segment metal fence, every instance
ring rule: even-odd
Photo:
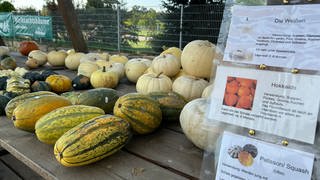
[[[78,9],[77,14],[81,29],[90,51],[99,50],[135,54],[158,54],[165,47],[171,47],[173,46],[183,48],[189,42],[196,39],[208,40],[214,43],[216,43],[219,34],[220,26],[223,15],[224,6],[220,4],[180,6],[170,11],[156,7],[145,7],[145,10],[153,10],[153,16],[142,16],[132,21],[135,15],[133,10],[129,10],[122,6],[115,6],[114,8],[96,9]],[[59,12],[51,12],[53,27],[53,41],[36,40],[53,48],[61,47],[66,48],[71,48],[70,38],[66,29],[62,18]],[[19,12],[25,14],[32,14],[25,12]],[[22,37],[16,37],[13,39],[18,39]]]

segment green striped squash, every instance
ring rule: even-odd
[[[100,116],[105,114],[103,110],[99,108],[90,106],[80,105],[73,105],[70,106],[59,108],[41,117],[37,122],[35,126],[35,132],[37,136],[38,140],[47,144],[53,144],[66,132],[77,125],[83,122],[91,119],[95,117]]]
[[[118,117],[110,115],[103,115],[82,123],[66,132],[65,134],[61,136],[55,144],[54,149],[54,154],[57,160],[63,165],[68,167],[75,166],[81,166],[89,164],[95,162],[104,158],[111,155],[121,149],[129,140],[131,136],[130,127],[128,122]]]
[[[159,103],[148,96],[138,93],[129,93],[119,98],[115,105],[114,110],[114,115],[115,115],[128,121],[132,127],[135,132],[139,134],[147,134],[152,132],[160,126],[162,118],[162,115]]]
[[[186,104],[187,102],[184,98],[184,97],[174,92],[154,92],[149,94],[150,97],[155,100],[160,104],[160,106],[162,113],[162,119],[166,121],[179,121],[180,114],[183,108]]]
[[[52,92],[46,91],[38,91],[40,92],[27,93],[16,97],[10,100],[6,106],[5,110],[6,116],[10,119],[11,119],[14,109],[20,104],[21,104],[26,101],[33,98],[38,96],[49,95],[58,95]]]
[[[111,113],[112,113],[113,109],[114,106],[119,97],[116,90],[109,88],[97,88],[95,89],[89,90],[81,93],[78,97],[78,101],[76,104],[86,105],[91,106],[95,106],[100,108],[104,110],[106,114]]]

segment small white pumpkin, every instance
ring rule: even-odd
[[[86,55],[83,53],[71,53],[73,54],[69,54],[66,58],[65,61],[65,65],[68,69],[73,70],[77,70],[80,64],[80,59],[84,56]]]
[[[144,74],[140,77],[139,78],[136,84],[136,89],[138,93],[147,94],[151,93],[152,92],[170,92],[172,89],[172,82],[170,78],[164,75],[160,74],[153,74],[149,73],[151,74]]]
[[[103,88],[101,87],[108,88],[114,88],[118,85],[119,79],[119,77],[117,73],[112,71],[106,71],[106,67],[103,67],[103,68],[92,73],[91,78],[90,76],[90,81],[91,85],[95,88]]]
[[[149,60],[148,60],[136,58],[137,59],[132,59],[126,63],[125,68],[125,73],[128,80],[134,83],[136,83],[140,76],[144,74],[144,73],[149,67],[150,63],[148,61],[152,62]]]
[[[95,62],[100,59],[101,59],[100,55],[96,53],[88,53],[84,55],[80,60],[80,64],[84,62]]]
[[[51,51],[47,54],[47,58],[48,62],[51,66],[64,66],[65,64],[65,58],[67,57],[67,53],[63,50],[58,50],[60,51]]]
[[[169,54],[164,54],[154,58],[154,59],[152,62],[152,70],[156,73],[163,73],[163,74],[168,76],[171,77],[175,76],[180,70],[181,65],[179,60],[173,55]]]
[[[109,57],[109,59],[111,62],[115,62],[124,64],[124,65],[128,62],[128,58],[126,56],[120,55],[113,55]]]
[[[100,60],[96,60],[96,64],[101,68],[105,67],[103,66],[107,67],[111,65],[112,64],[114,64],[108,60],[98,59]]]
[[[217,140],[224,130],[224,127],[219,123],[214,124],[208,128],[207,129],[207,125],[204,124],[205,116],[207,109],[207,100],[204,98],[200,98],[193,100],[186,104],[181,112],[180,117],[180,124],[183,131],[187,138],[196,146],[201,149],[211,151],[215,149],[215,147]]]
[[[99,67],[96,63],[88,61],[89,62],[85,62],[81,63],[80,64],[78,68],[78,75],[80,75],[80,74],[90,78],[92,73],[98,70],[99,68]]]
[[[123,64],[121,63],[113,63],[108,66],[106,66],[106,71],[111,71],[117,73],[119,77],[119,79],[123,78],[125,75],[125,68]]]
[[[181,49],[180,49],[176,47],[171,47],[163,51],[160,55],[167,54],[171,54],[175,56],[179,61],[180,63],[181,61],[181,56],[182,52]]]
[[[9,55],[10,49],[9,51],[9,47],[5,46],[0,46],[0,56],[7,55]]]
[[[75,54],[77,52],[73,49],[69,49],[68,51],[67,49],[67,53],[68,55]]]
[[[208,41],[200,40],[194,40],[186,45],[183,50],[181,56],[181,64],[183,68],[186,73],[197,77],[206,78],[210,78],[212,71],[216,69],[213,67],[214,63],[213,64],[214,59],[222,59],[222,53],[220,53],[220,52],[215,45]],[[216,54],[216,51],[219,51],[219,53]]]
[[[194,77],[195,76],[181,76],[175,80],[172,87],[173,91],[181,95],[188,101],[190,101],[197,98],[200,98],[204,89],[208,86],[209,83],[206,81],[202,79]]]
[[[213,84],[211,84],[207,86],[203,91],[201,97],[204,98],[208,98],[210,96],[213,89]]]
[[[38,66],[41,66],[47,63],[47,54],[44,52],[40,50],[35,50],[31,51],[28,55],[28,60],[34,59],[33,60],[37,61]]]
[[[174,81],[181,76],[188,75],[183,69],[180,69],[179,73],[175,75],[175,76],[171,78],[172,80],[173,81]]]
[[[98,54],[100,57],[100,59],[105,60],[109,60],[110,55],[109,54],[109,53],[104,52],[102,53],[98,53]]]

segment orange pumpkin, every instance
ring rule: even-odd
[[[27,56],[28,56],[29,53],[34,50],[39,50],[39,48],[36,42],[34,41],[23,41],[20,43],[19,50],[19,51],[22,55]]]
[[[45,82],[47,82],[50,86],[53,91],[57,93],[61,93],[66,92],[70,90],[72,86],[72,82],[70,78],[66,76],[62,75],[50,75],[50,76],[46,78]]]

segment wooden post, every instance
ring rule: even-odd
[[[87,53],[88,51],[88,49],[78,22],[78,19],[72,1],[68,0],[58,0],[58,8],[63,18],[65,26],[70,36],[72,42],[73,48],[74,48],[76,52],[82,52]]]

